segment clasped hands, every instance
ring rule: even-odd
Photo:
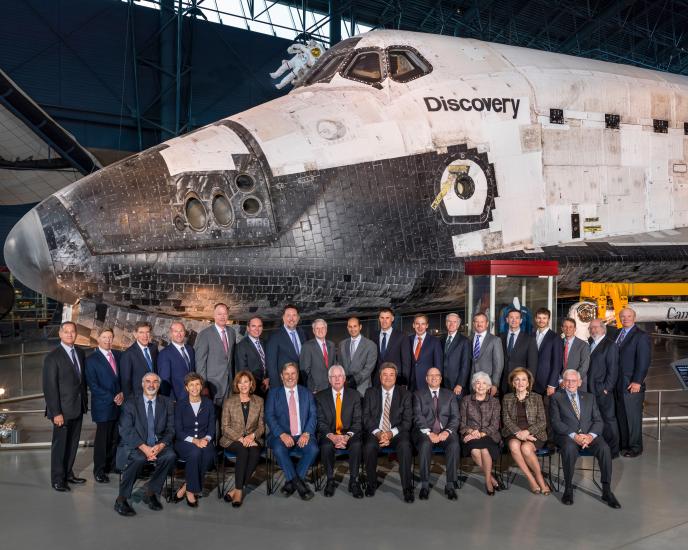
[[[245,447],[254,447],[258,445],[255,441],[255,433],[252,433],[245,436],[239,438],[238,441]]]
[[[437,444],[442,442],[446,440],[449,436],[449,432],[445,430],[444,430],[437,434],[436,434],[432,432],[428,432],[428,437],[433,444]]]
[[[392,439],[393,439],[394,435],[392,431],[380,431],[375,434],[377,439],[380,447],[383,448],[389,446]]]
[[[463,441],[468,442],[472,440],[479,439],[485,436],[485,434],[476,429],[475,429],[468,431],[464,437]]]
[[[530,434],[529,430],[521,430],[515,434],[515,437],[520,440],[526,442],[524,441],[529,441],[533,442],[537,440],[537,438],[531,434]]]
[[[303,448],[308,444],[310,436],[308,433],[304,433],[295,441],[293,437],[286,433],[282,433],[280,436],[281,441],[287,448],[291,448],[296,444],[298,447]]]
[[[333,433],[327,435],[327,437],[334,445],[335,449],[345,449],[350,438],[349,434],[331,434]]]
[[[593,439],[594,439],[592,435],[588,434],[576,434],[573,439],[580,446],[584,449],[588,447],[592,443]]]
[[[165,444],[161,442],[153,446],[149,446],[145,444],[142,444],[138,447],[145,456],[148,461],[154,461],[157,459],[157,455],[165,448]]]

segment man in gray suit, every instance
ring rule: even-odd
[[[312,324],[312,328],[315,338],[307,341],[302,345],[299,360],[299,364],[300,370],[309,390],[316,393],[329,387],[328,374],[328,369],[337,362],[335,344],[331,341],[326,339],[327,331],[327,324],[325,320],[321,319],[316,319]]]
[[[489,324],[487,316],[483,313],[476,313],[472,318],[473,334],[471,342],[472,348],[472,363],[471,376],[477,372],[483,371],[492,379],[492,385],[490,389],[491,396],[495,396],[498,390],[504,365],[504,358],[501,339],[497,336],[490,334],[488,330]]]
[[[234,330],[228,324],[228,307],[222,303],[218,303],[214,308],[214,324],[200,332],[195,342],[196,370],[206,381],[209,396],[216,406],[216,418],[220,421],[222,403],[228,392],[233,376],[233,360],[236,337]]]
[[[432,452],[434,446],[442,447],[445,451],[446,467],[446,477],[445,494],[449,500],[457,500],[457,495],[455,491],[457,478],[457,469],[460,448],[459,439],[457,434],[459,426],[459,406],[453,392],[445,388],[441,388],[442,376],[438,368],[429,368],[426,374],[427,389],[419,389],[414,394],[413,403],[415,428],[413,432],[414,442],[419,456],[421,489],[419,495],[419,500],[427,500],[429,496],[429,476]]]
[[[342,341],[339,346],[339,356],[346,373],[348,386],[357,390],[363,396],[367,388],[371,386],[371,376],[377,361],[377,347],[375,343],[361,335],[362,325],[357,317],[348,318],[347,327],[350,337]]]
[[[571,318],[566,318],[562,324],[562,332],[564,333],[563,350],[562,357],[563,359],[560,371],[562,374],[561,379],[565,370],[570,369],[578,371],[582,380],[582,391],[588,391],[588,387],[587,374],[589,369],[590,355],[590,350],[587,342],[575,336],[576,328],[576,321]],[[564,387],[561,381],[559,386]]]

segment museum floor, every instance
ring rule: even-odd
[[[0,540],[4,549],[115,549],[127,545],[133,548],[219,548],[223,547],[305,549],[373,548],[377,549],[486,548],[632,548],[675,549],[683,546],[688,535],[688,474],[685,467],[688,444],[688,425],[671,425],[663,430],[661,444],[652,437],[655,428],[645,427],[645,453],[637,459],[620,458],[614,461],[613,488],[624,508],[614,511],[601,502],[588,477],[576,479],[582,488],[575,492],[575,504],[568,508],[559,503],[560,493],[545,497],[529,493],[520,475],[510,489],[488,498],[477,474],[471,474],[459,493],[459,501],[449,502],[442,494],[443,480],[433,489],[429,501],[407,505],[400,500],[397,474],[391,473],[374,498],[356,501],[340,487],[331,500],[318,493],[310,503],[278,495],[266,496],[264,483],[248,495],[242,508],[234,509],[216,497],[214,491],[194,510],[183,504],[166,504],[163,512],[152,512],[135,498],[136,518],[122,518],[112,510],[116,492],[116,475],[110,485],[95,485],[91,474],[92,448],[80,449],[75,470],[89,479],[86,485],[73,489],[70,495],[58,493],[49,488],[49,450],[0,452]]]

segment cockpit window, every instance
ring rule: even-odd
[[[381,82],[382,78],[382,74],[379,51],[364,51],[354,56],[345,69],[342,74],[343,77],[371,84]]]
[[[319,82],[329,82],[336,72],[345,54],[340,55],[336,55],[324,60],[316,66],[312,73],[308,77],[304,83],[306,86],[312,84]]]
[[[388,49],[388,56],[390,75],[394,81],[404,83],[421,77],[431,72],[432,68],[428,62],[418,53],[413,50],[408,48],[395,47]]]

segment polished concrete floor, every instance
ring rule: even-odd
[[[235,510],[212,494],[202,499],[197,510],[182,504],[166,504],[163,512],[154,512],[135,500],[136,518],[121,518],[112,509],[117,492],[116,484],[96,485],[92,478],[92,448],[80,449],[75,470],[89,481],[68,494],[57,493],[49,487],[49,451],[0,451],[0,547],[4,549],[120,549],[125,545],[132,548],[225,548],[360,549],[505,548],[527,549],[598,548],[670,549],[685,548],[688,535],[688,469],[688,425],[672,425],[664,430],[661,444],[651,437],[653,430],[646,430],[644,455],[635,459],[620,458],[614,461],[613,488],[623,508],[614,511],[601,502],[586,471],[576,478],[579,485],[572,508],[560,504],[560,493],[545,497],[529,493],[520,475],[510,489],[489,498],[482,488],[482,477],[472,472],[459,493],[459,501],[449,502],[442,494],[443,480],[439,480],[428,501],[407,505],[399,499],[397,473],[390,473],[375,497],[357,501],[340,488],[331,500],[318,493],[310,503],[278,495],[266,496],[264,483],[247,496],[243,507]]]

